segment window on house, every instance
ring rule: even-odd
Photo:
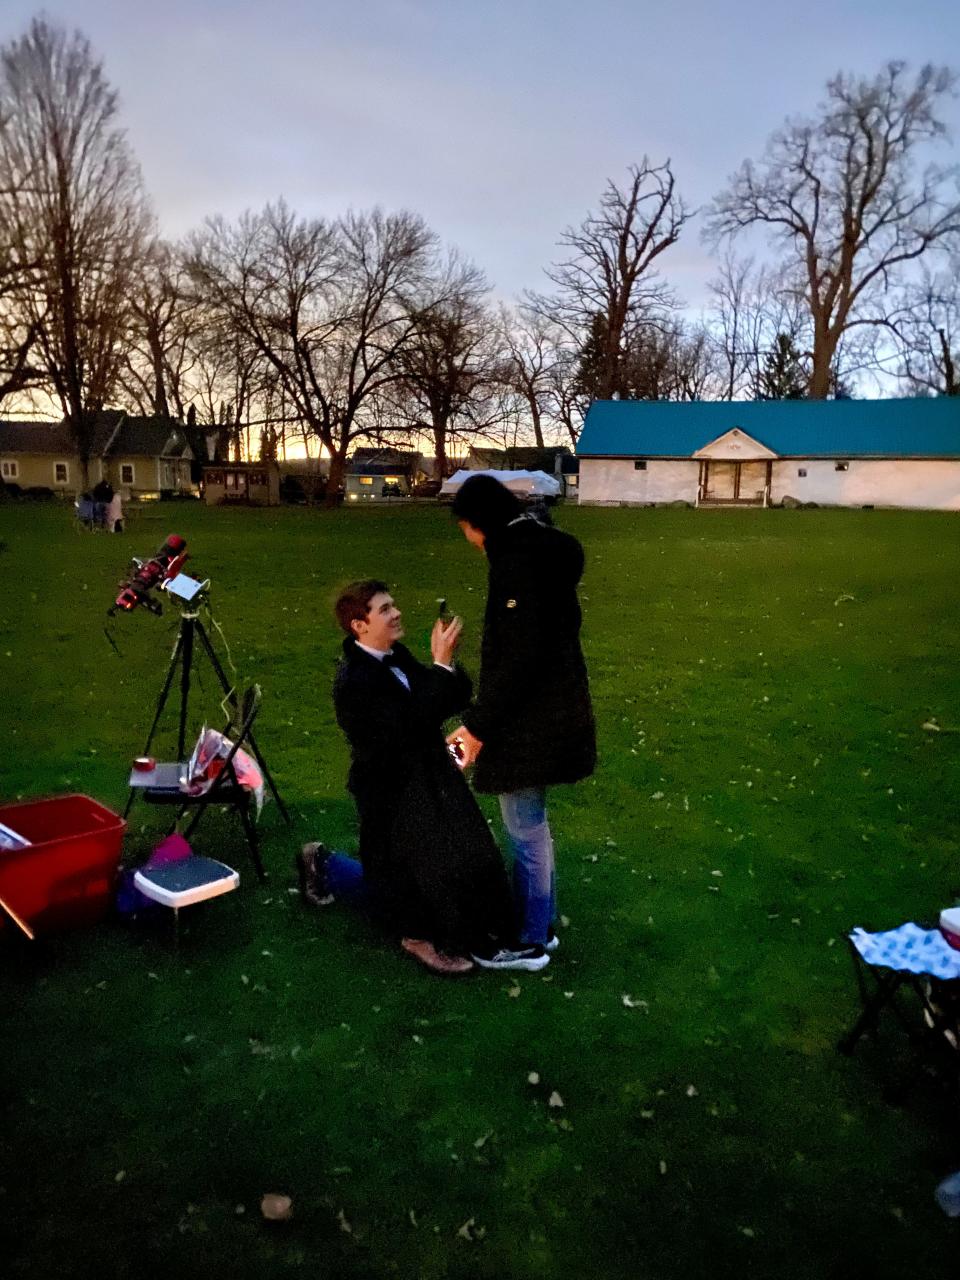
[[[134,482],[134,468],[133,464],[125,463],[121,463],[120,474],[121,484],[126,485],[132,485]]]
[[[634,464],[634,470],[639,471],[645,471],[647,468],[647,459],[635,459]]]
[[[578,474],[571,474],[564,477],[567,487],[577,487],[579,478]]]
[[[807,476],[807,470],[804,468],[799,468],[797,473],[799,477],[803,478]]]
[[[361,476],[359,479],[359,483],[364,486],[372,486],[373,482],[373,478],[369,476]]]
[[[19,476],[19,466],[17,461],[13,460],[2,460],[0,463],[0,476],[4,479],[17,479]]]
[[[847,472],[849,469],[849,461],[839,461],[835,463],[835,471],[840,472]]]
[[[69,474],[68,464],[65,462],[56,462],[54,465],[54,479],[56,484],[68,484]]]

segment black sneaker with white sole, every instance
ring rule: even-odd
[[[484,954],[471,953],[471,957],[477,965],[485,969],[537,971],[545,967],[550,959],[542,945],[521,945],[514,948],[499,948]]]

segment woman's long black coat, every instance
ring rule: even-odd
[[[403,645],[394,645],[393,660],[410,682],[409,692],[385,662],[373,657],[347,638],[333,687],[336,717],[350,744],[352,758],[348,786],[356,801],[360,822],[360,855],[374,908],[386,925],[402,935],[426,938],[442,949],[459,952],[484,946],[492,938],[508,940],[512,934],[512,908],[509,887],[501,855],[464,777],[447,752],[442,730],[443,721],[459,713],[471,698],[471,681],[464,671],[420,664]]]
[[[576,592],[584,567],[583,548],[573,536],[525,516],[486,538],[485,549],[489,563],[488,592],[483,630],[478,697],[462,721],[483,743],[472,778],[476,790],[501,794],[523,789],[578,781],[593,772],[596,759],[595,729],[587,673],[580,643],[581,612]]]

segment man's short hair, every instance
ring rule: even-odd
[[[452,510],[456,519],[466,521],[486,535],[493,533],[506,526],[509,522],[523,514],[524,508],[521,500],[493,476],[479,474],[466,479],[453,498]]]
[[[342,630],[349,636],[354,637],[352,622],[364,620],[368,617],[371,599],[379,593],[389,593],[389,586],[381,580],[371,580],[353,581],[341,591],[334,605],[335,617]]]

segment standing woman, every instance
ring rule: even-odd
[[[472,782],[478,791],[497,794],[513,854],[514,897],[521,943],[553,950],[559,944],[553,927],[556,911],[554,846],[546,812],[547,787],[580,780],[592,774],[596,759],[595,730],[586,669],[580,643],[581,613],[576,591],[584,568],[583,548],[573,536],[539,522],[505,486],[491,476],[479,475],[466,480],[454,497],[453,512],[467,540],[487,555],[489,571],[477,697],[447,741],[458,743],[462,765],[476,764]]]

